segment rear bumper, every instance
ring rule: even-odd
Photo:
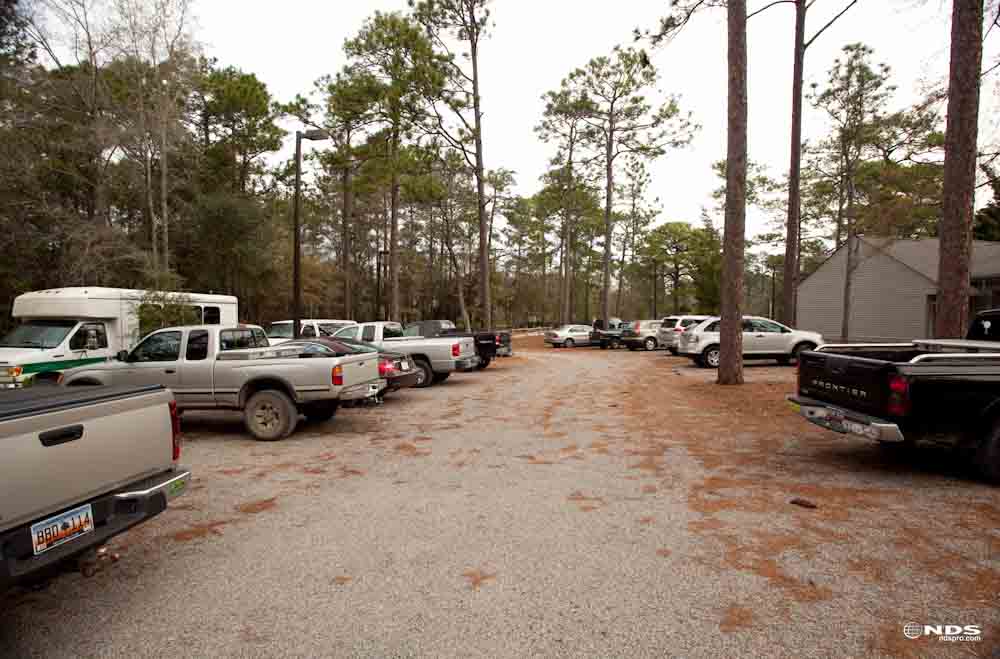
[[[786,398],[798,414],[815,425],[843,434],[850,434],[874,441],[896,443],[904,442],[905,438],[898,425],[889,421],[848,410],[817,400],[796,395],[790,395]]]
[[[341,390],[339,400],[344,401],[364,399],[375,396],[387,386],[387,381],[383,379],[379,379],[355,385],[348,386]]]
[[[502,345],[496,348],[496,356],[508,357],[513,356],[513,350],[511,346]]]
[[[623,337],[620,342],[627,347],[631,348],[634,347],[644,347],[646,341],[648,337]],[[660,347],[658,340],[657,342],[657,347]]]
[[[420,372],[415,369],[404,374],[386,380],[387,384],[386,389],[389,391],[393,391],[414,386],[417,382]]]
[[[478,355],[446,360],[438,360],[431,362],[432,370],[436,373],[448,373],[456,371],[465,371],[475,369],[479,363],[479,359]]]
[[[30,577],[34,574],[89,549],[103,545],[110,539],[134,526],[153,518],[167,508],[167,502],[185,493],[190,482],[191,472],[185,468],[177,468],[132,484],[126,488],[79,504],[75,504],[68,509],[87,503],[92,506],[94,526],[94,531],[34,556],[30,529],[39,519],[0,534],[0,591]]]

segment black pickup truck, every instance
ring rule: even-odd
[[[943,442],[972,450],[978,469],[991,481],[1000,483],[1000,309],[980,312],[974,319],[966,338],[961,340],[919,340],[897,344],[859,344],[825,345],[801,355],[798,367],[798,391],[787,398],[797,412],[812,423],[837,432],[865,437],[888,447],[913,444],[918,441]]]
[[[599,345],[601,349],[618,349],[622,344],[622,334],[625,329],[630,323],[617,318],[610,318],[606,322],[602,319],[598,319],[594,321],[590,335],[590,345]]]
[[[499,356],[510,356],[512,353],[510,333],[494,330],[485,330],[469,333],[461,332],[451,320],[423,320],[407,324],[403,333],[408,336],[421,336],[429,338],[442,337],[470,337],[474,339],[479,362],[477,368],[481,370],[487,368],[493,359]]]

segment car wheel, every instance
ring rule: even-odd
[[[646,351],[654,351],[657,347],[657,340],[652,337],[648,337],[644,343],[644,347]]]
[[[292,401],[285,393],[275,390],[264,390],[253,394],[248,401],[244,410],[244,423],[249,433],[256,439],[262,441],[273,441],[282,439],[293,432],[298,420],[298,411]]]
[[[979,471],[985,479],[995,484],[1000,484],[1000,420],[997,420],[979,444],[976,453],[976,463]]]
[[[814,350],[817,345],[810,343],[802,343],[795,346],[793,349],[790,359],[779,360],[784,364],[791,363],[798,364],[800,356],[802,352]]]
[[[437,384],[446,381],[450,377],[451,373],[445,372],[447,373],[435,373],[432,378],[433,383]]]
[[[413,361],[418,372],[416,382],[414,385],[415,388],[425,388],[431,386],[434,382],[433,378],[434,374],[430,366],[426,361],[418,359]]]
[[[487,357],[485,358],[480,358],[479,362],[476,366],[477,370],[484,370],[489,366],[491,362],[491,358]],[[449,374],[444,374],[447,375]]]
[[[303,411],[308,421],[315,423],[319,423],[327,421],[334,417],[339,407],[337,403],[325,402],[327,403],[315,403],[305,406]]]
[[[621,344],[619,340],[617,339],[612,339],[610,343],[610,347],[612,350],[619,349]]]
[[[718,368],[720,360],[720,350],[718,346],[710,346],[704,350],[702,354],[702,366],[708,368]]]
[[[570,338],[567,338],[564,343],[564,347],[568,348],[572,348],[576,345],[575,344],[574,340]]]

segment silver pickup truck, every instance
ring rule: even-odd
[[[361,323],[349,326],[336,332],[333,337],[359,340],[385,351],[407,354],[413,361],[419,373],[415,387],[427,387],[447,379],[452,372],[472,370],[478,366],[479,362],[473,337],[452,337],[428,338],[421,336],[404,336],[403,326],[399,323],[387,321]]]
[[[19,582],[47,575],[73,559],[80,559],[116,535],[161,513],[167,506],[167,502],[185,492],[191,473],[177,464],[180,456],[179,420],[172,394],[161,386],[73,389],[38,387],[7,392],[0,399],[0,592]]]
[[[338,357],[306,352],[300,347],[268,347],[262,330],[254,326],[234,326],[206,325],[165,328],[149,334],[130,353],[120,352],[115,361],[66,371],[62,381],[65,386],[158,384],[171,388],[181,410],[202,409],[230,409],[243,411],[245,427],[256,439],[270,441],[284,438],[293,432],[301,412],[311,421],[325,421],[333,417],[341,401],[361,399],[376,395],[386,384],[379,376],[377,352]]]

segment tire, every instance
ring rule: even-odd
[[[702,352],[700,366],[707,368],[718,368],[720,357],[720,350],[719,346],[709,346]]]
[[[483,370],[487,368],[490,364],[492,359],[488,357],[486,358],[480,358],[480,360],[476,367],[477,370]],[[447,375],[449,374],[444,374]]]
[[[437,384],[446,381],[450,377],[451,373],[448,372],[444,373],[435,373],[432,378],[433,383]]]
[[[568,338],[563,342],[563,347],[568,348],[572,348],[575,346],[575,342],[572,338]]]
[[[615,350],[615,349],[619,349],[621,345],[620,340],[616,338],[617,339],[612,339],[610,343],[610,349]]]
[[[798,344],[794,347],[790,357],[778,361],[781,363],[786,365],[791,363],[798,364],[800,354],[803,352],[812,350],[816,348],[816,345],[808,342]]]
[[[602,341],[600,344],[600,349],[604,350],[608,349],[608,345],[607,342]]]
[[[647,337],[644,343],[644,349],[647,351],[653,351],[657,348],[658,344],[656,339],[652,337]]]
[[[423,388],[430,387],[434,382],[434,374],[428,362],[422,359],[413,360],[418,373],[417,381],[414,385],[414,388]]]
[[[979,444],[976,450],[975,460],[977,468],[984,479],[996,485],[1000,485],[1000,421],[996,421],[989,430]]]
[[[288,396],[280,390],[264,390],[253,394],[247,402],[244,411],[244,423],[249,433],[256,439],[260,441],[275,441],[285,438],[293,432],[298,422],[298,410]]]
[[[673,356],[678,356],[679,353],[677,348],[673,347],[669,348],[668,347],[668,352]]]
[[[337,403],[315,403],[305,407],[303,411],[308,421],[315,423],[319,423],[328,421],[334,417],[339,407]]]

